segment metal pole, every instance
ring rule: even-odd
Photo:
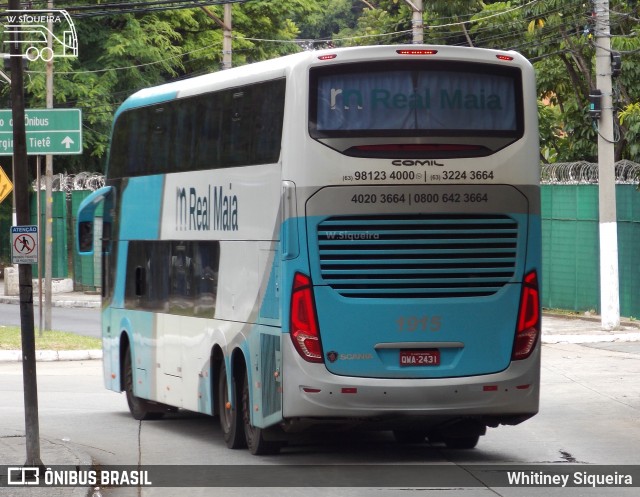
[[[413,40],[413,44],[422,44],[424,39],[423,9],[423,0],[405,0],[412,10],[412,22]]]
[[[43,292],[42,269],[42,248],[40,243],[38,249],[38,272],[37,276],[38,280],[38,284],[39,316],[39,336],[43,337]],[[37,219],[38,233],[41,233],[41,220],[42,216],[41,195],[41,157],[39,154],[36,158],[36,201]]]
[[[618,257],[616,206],[614,141],[613,130],[613,112],[609,10],[609,0],[595,0],[596,26],[596,85],[602,94],[601,107],[601,116],[598,122],[599,209],[600,268],[601,290],[601,323],[604,330],[615,330],[620,324]]]
[[[24,391],[26,439],[26,466],[41,466],[39,428],[34,326],[32,268],[30,264],[19,264],[20,314],[21,322],[22,356]],[[19,34],[12,34],[10,46],[11,86],[14,151],[13,155],[14,171],[14,196],[16,200],[17,225],[30,225],[28,190],[25,110],[23,64]],[[19,0],[9,0],[9,10],[20,10]]]
[[[45,187],[46,191],[45,198],[45,255],[44,259],[45,273],[45,300],[44,327],[47,331],[52,329],[52,248],[53,243],[52,230],[52,201],[53,203],[52,193],[53,157],[51,154],[47,154],[45,161]],[[53,59],[46,62],[46,109],[53,108]],[[48,26],[49,32],[47,38],[47,46],[53,51],[52,41],[53,21],[49,21]],[[48,9],[53,9],[53,0],[48,1]]]
[[[224,18],[223,41],[223,69],[228,69],[232,67],[232,5],[228,3],[224,5]]]

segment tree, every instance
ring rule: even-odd
[[[542,154],[549,160],[567,161],[584,160],[597,161],[597,122],[592,121],[588,113],[589,93],[595,86],[595,51],[594,14],[590,9],[593,5],[567,0],[544,0],[518,7],[515,2],[494,2],[475,17],[476,22],[472,32],[485,47],[517,49],[532,60],[536,69],[539,97],[546,106],[557,107],[556,119],[550,128],[542,128],[550,114],[541,115],[541,137],[548,137],[551,129],[556,135],[555,139],[542,139],[543,146],[553,146]],[[638,160],[640,156],[629,138],[635,137],[625,125],[633,123],[636,118],[633,103],[639,101],[640,70],[637,65],[640,42],[637,33],[636,2],[611,1],[611,31],[613,48],[622,52],[624,61],[621,74],[615,81],[614,99],[618,109],[623,111],[616,152],[617,159],[624,158]],[[504,16],[489,16],[501,12]]]
[[[73,16],[79,43],[79,56],[75,59],[54,57],[54,107],[77,107],[83,110],[83,132],[84,154],[80,156],[60,156],[55,158],[54,171],[102,171],[114,113],[127,96],[142,88],[194,75],[220,70],[222,58],[222,31],[201,8],[139,13],[117,13],[118,6],[111,6],[111,14],[92,17],[83,10],[73,10],[77,6],[87,6],[86,0],[66,2],[65,7]],[[308,15],[317,14],[320,8],[319,0],[256,0],[241,4],[233,4],[234,66],[270,58],[300,50],[299,46],[295,41],[300,31],[296,22],[302,22]],[[34,61],[29,67],[26,80],[26,100],[29,108],[45,107],[45,64],[41,61]],[[0,86],[0,100],[7,104],[7,85]],[[222,6],[209,8],[222,18]],[[31,8],[43,8],[40,4]]]

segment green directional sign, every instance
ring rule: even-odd
[[[25,111],[27,155],[74,155],[82,153],[82,122],[80,109],[29,109]],[[0,156],[13,155],[13,123],[11,110],[0,110]]]

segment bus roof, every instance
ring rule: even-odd
[[[514,51],[503,51],[465,47],[457,47],[437,45],[385,45],[326,49],[315,51],[307,51],[198,76],[143,89],[130,96],[120,107],[116,113],[116,118],[123,112],[127,110],[212,91],[224,89],[287,76],[295,67],[317,65],[329,62],[347,62],[386,59],[397,59],[401,57],[420,57],[425,59],[442,58],[453,58],[466,61],[501,63],[511,62],[517,65],[529,65],[524,57]],[[500,55],[507,56],[510,60],[496,58]]]

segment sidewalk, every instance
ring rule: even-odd
[[[45,466],[51,468],[56,466],[68,469],[79,468],[89,469],[93,462],[90,455],[76,447],[61,440],[51,440],[40,437],[40,459]],[[0,480],[6,483],[8,476],[8,468],[21,467],[26,462],[26,437],[22,434],[12,434],[5,431],[0,431]],[[49,497],[83,497],[90,496],[93,489],[81,486],[73,487],[60,487],[32,488],[21,486],[0,488],[0,497],[13,497],[17,495],[45,495]],[[18,469],[12,469],[12,481],[21,476]],[[40,482],[44,481],[44,475],[40,469]]]
[[[79,307],[92,308],[100,308],[100,295],[90,292],[69,292],[65,293],[52,293],[52,307],[58,307],[75,308]],[[19,304],[19,296],[13,296],[5,295],[5,287],[4,280],[0,279],[0,303],[11,304]],[[40,305],[40,296],[38,292],[34,291],[33,299],[35,307]],[[42,305],[45,306],[45,298],[43,294],[42,299]]]

